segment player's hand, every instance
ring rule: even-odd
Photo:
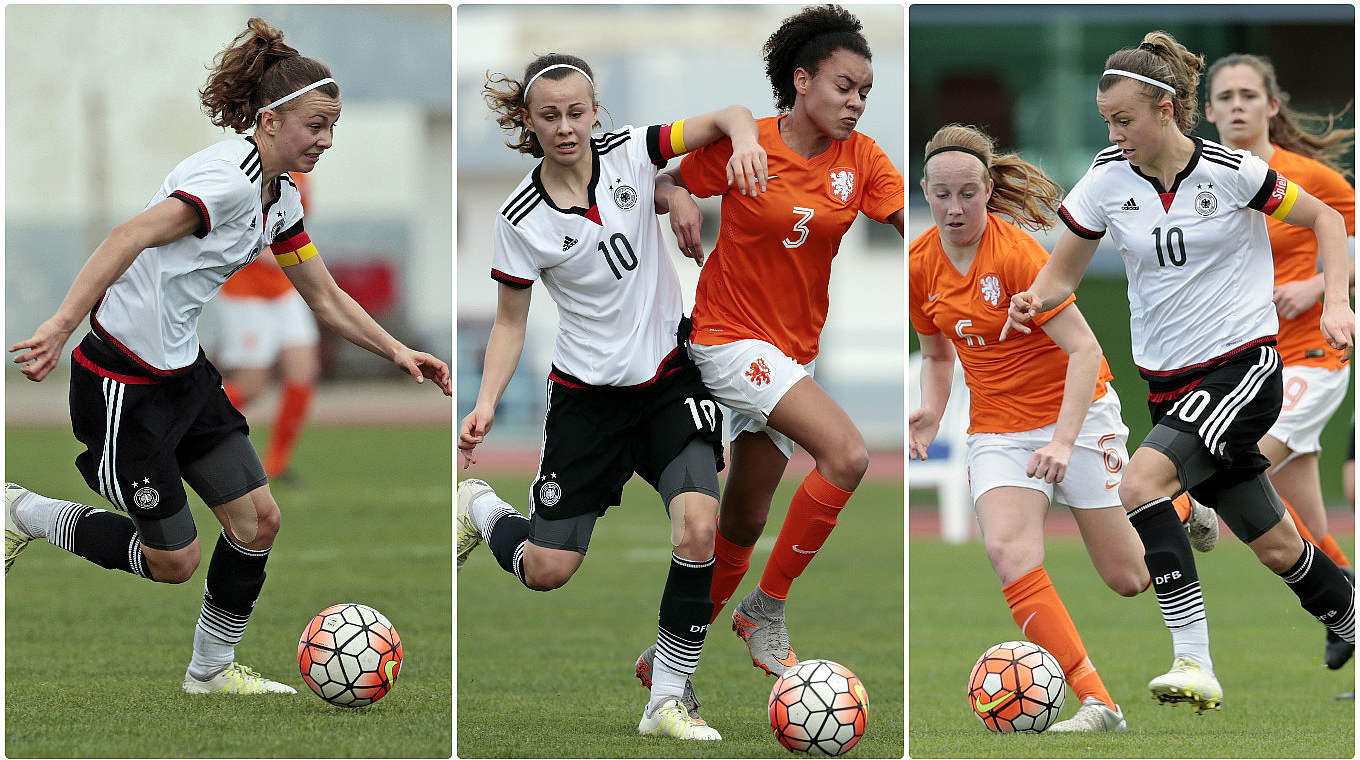
[[[1029,477],[1039,478],[1054,484],[1060,483],[1064,477],[1073,452],[1073,445],[1056,441],[1052,441],[1035,452],[1027,466],[1027,473]]]
[[[1028,290],[1013,294],[1008,312],[1008,318],[1000,333],[998,342],[1004,341],[1009,332],[1013,331],[1025,334],[1031,334],[1031,328],[1026,325],[1033,317],[1039,313],[1042,303],[1038,296]]]
[[[484,441],[494,421],[494,409],[487,409],[479,406],[462,419],[460,429],[458,445],[461,469],[466,469],[477,461],[473,453],[476,446]]]
[[[918,408],[909,415],[909,459],[928,460],[927,452],[930,445],[938,434],[940,419],[933,413],[923,408]]]
[[[25,351],[13,357],[13,363],[22,365],[20,370],[29,380],[37,382],[41,381],[58,365],[60,353],[73,330],[60,326],[54,318],[44,321],[29,339],[15,344],[8,348],[8,352]]]
[[[413,350],[408,348],[402,348],[393,359],[394,363],[406,370],[418,383],[423,383],[426,378],[432,379],[446,396],[451,396],[452,392],[451,379],[451,373],[446,363],[430,354]]]
[[[748,138],[732,140],[733,152],[726,168],[728,186],[735,184],[742,194],[754,197],[766,189],[768,177],[768,164],[766,152],[755,139]]]
[[[1305,280],[1293,281],[1276,286],[1273,293],[1273,301],[1276,306],[1278,316],[1282,319],[1289,320],[1298,316],[1322,299],[1325,287],[1318,277]]]
[[[671,227],[676,237],[680,252],[685,256],[692,259],[702,266],[705,260],[705,254],[701,239],[702,213],[697,204],[687,191],[680,190],[672,195],[670,202],[670,211],[669,215]]]
[[[1354,342],[1354,314],[1348,303],[1343,302],[1334,304],[1325,302],[1320,322],[1320,328],[1329,345],[1334,348],[1345,351],[1347,358],[1352,354]]]

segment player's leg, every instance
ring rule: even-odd
[[[288,471],[293,449],[305,422],[320,372],[320,357],[318,347],[318,334],[314,318],[304,302],[293,290],[282,299],[278,310],[286,316],[275,325],[282,333],[280,339],[282,346],[278,352],[277,366],[281,385],[280,399],[265,460],[266,473],[272,478],[276,478]]]
[[[732,438],[729,448],[731,461],[722,495],[715,542],[715,567],[711,595],[714,605],[711,621],[716,620],[740,584],[749,566],[750,558],[766,524],[773,497],[789,461],[789,454],[771,438],[771,431],[760,429],[739,429],[742,420],[752,423],[748,417],[734,412],[729,418]]]
[[[242,367],[227,370],[223,383],[223,388],[232,404],[239,410],[244,410],[267,389],[272,379],[272,370],[267,367]]]

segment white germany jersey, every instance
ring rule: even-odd
[[[106,291],[92,311],[92,325],[96,333],[153,374],[169,374],[192,365],[200,351],[196,327],[202,307],[233,273],[252,262],[275,239],[301,236],[303,209],[298,191],[286,173],[274,179],[273,201],[267,210],[261,207],[262,171],[258,149],[249,137],[223,140],[183,160],[169,174],[146,208],[173,197],[193,207],[200,216],[200,226],[194,233],[169,244],[144,250],[127,270]]]
[[[666,127],[628,128],[592,136],[593,168],[589,188],[589,208],[557,208],[542,185],[539,165],[519,183],[495,218],[492,278],[505,285],[524,289],[541,279],[558,308],[559,322],[552,365],[589,385],[630,386],[653,380],[663,359],[676,348],[676,333],[683,307],[681,289],[654,210],[654,184],[658,163],[668,156],[658,146],[658,134]]]
[[[1273,262],[1264,213],[1283,219],[1292,207],[1299,189],[1253,154],[1196,138],[1193,156],[1169,189],[1128,163],[1117,146],[1101,151],[1084,177],[1066,194],[1059,216],[1073,233],[1088,239],[1099,239],[1109,230],[1127,271],[1133,359],[1145,374],[1168,374],[1205,363],[1252,341],[1273,337],[1278,329],[1273,293]]]

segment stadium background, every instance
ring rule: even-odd
[[[304,691],[289,702],[186,711],[178,692],[213,541],[221,528],[192,496],[205,558],[193,580],[171,588],[104,572],[45,545],[30,548],[6,580],[6,751],[9,756],[342,756],[350,753],[445,757],[451,750],[451,599],[452,403],[429,383],[419,386],[390,364],[331,335],[323,339],[324,374],[293,462],[298,485],[273,485],[284,516],[265,589],[241,649],[242,662]],[[312,174],[306,227],[337,280],[405,343],[452,361],[452,10],[446,5],[263,5],[9,5],[5,10],[5,344],[21,341],[55,310],[80,267],[113,226],[139,212],[177,161],[231,134],[211,125],[197,102],[211,59],[258,15],[284,30],[288,44],[329,64],[342,90],[343,110],[332,147]],[[297,635],[314,612],[337,601],[364,601],[385,612],[403,636],[407,658],[397,690],[358,724],[305,693],[295,662]],[[6,476],[39,491],[104,507],[71,465],[79,446],[70,434],[66,399],[71,349],[87,330],[75,332],[59,368],[42,383],[31,383],[6,361]],[[248,409],[257,448],[266,442],[276,394],[272,392]],[[146,619],[131,636],[125,626],[131,609]],[[139,719],[127,721],[126,705],[135,697]]]

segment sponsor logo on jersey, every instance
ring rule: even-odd
[[[620,185],[614,189],[613,195],[613,199],[617,207],[622,210],[628,210],[632,208],[637,204],[638,198],[638,193],[634,188],[628,185]]]
[[[1203,190],[1196,195],[1194,203],[1195,209],[1198,214],[1204,217],[1212,216],[1218,210],[1218,201],[1215,195],[1211,192],[1207,190]]]
[[[539,490],[539,502],[544,506],[552,507],[560,501],[562,494],[561,486],[552,480],[547,480],[540,485]]]
[[[1131,196],[1120,208],[1121,211],[1138,211],[1139,207],[1134,199]]]
[[[840,199],[842,203],[847,203],[855,191],[855,175],[853,169],[846,167],[838,167],[831,170],[829,178],[831,193]]]
[[[578,240],[569,236],[564,236],[564,240],[562,250],[564,252],[568,250],[579,242]]]
[[[770,383],[772,379],[771,372],[762,358],[757,358],[743,375],[753,384],[759,387]]]
[[[978,282],[983,299],[992,307],[997,307],[1000,303],[1002,292],[1001,282],[998,275],[994,273],[989,273],[982,276]]]

